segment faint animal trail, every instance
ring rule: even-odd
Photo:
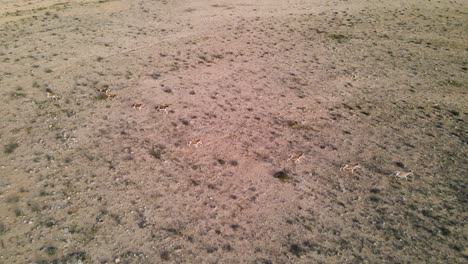
[[[198,146],[202,144],[202,143],[201,139],[195,139],[197,140],[193,140],[189,141],[188,146],[196,146],[194,147],[198,148]]]
[[[405,178],[403,179],[408,180],[408,178],[406,177],[413,175],[413,172],[409,171],[411,172],[396,171],[395,174],[395,178],[400,179]]]
[[[47,98],[51,100],[58,100],[59,98],[59,96],[51,92],[47,92]]]
[[[351,171],[353,174],[356,169],[360,169],[362,168],[359,163],[349,163],[351,164],[346,164],[341,167],[340,170],[341,171],[346,171],[344,170]]]
[[[291,154],[287,160],[287,162],[293,161],[291,162],[295,163],[299,163],[300,161],[304,156],[303,152],[298,154]]]
[[[141,109],[143,106],[143,104],[141,103],[135,103],[131,105],[133,106],[132,107],[136,109],[141,110]]]
[[[166,112],[164,113],[168,114],[168,111],[170,104],[164,104],[156,106],[156,110],[160,112]]]

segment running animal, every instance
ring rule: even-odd
[[[133,106],[132,107],[136,109],[141,110],[141,109],[143,106],[143,104],[141,103],[135,103],[131,105]]]
[[[359,163],[349,163],[351,164],[346,164],[341,167],[340,170],[341,171],[346,171],[344,170],[351,171],[353,174],[356,169],[361,169],[361,167]]]
[[[294,154],[290,155],[287,161],[287,162],[292,161],[294,163],[299,163],[300,161],[304,156],[304,154],[302,153],[298,153],[300,154]]]
[[[408,180],[408,178],[406,177],[413,175],[413,172],[409,171],[411,172],[396,171],[395,174],[395,178],[399,179],[403,179]]]
[[[194,147],[198,148],[198,146],[202,144],[202,143],[201,139],[195,139],[197,140],[193,140],[189,141],[188,146],[196,146]]]

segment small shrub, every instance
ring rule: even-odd
[[[458,87],[462,87],[463,85],[464,84],[460,82],[455,80],[450,80],[451,79],[447,80],[441,81],[439,82],[442,86],[443,85]]]
[[[11,197],[7,198],[7,202],[10,203],[16,203],[20,201],[18,200],[20,200],[18,196],[14,195],[15,196],[9,196]]]
[[[4,148],[4,152],[5,154],[9,154],[13,153],[15,149],[19,146],[17,143],[10,143],[12,144],[5,145]]]
[[[18,92],[11,92],[10,95],[11,98],[26,97],[26,94]]]
[[[5,225],[4,224],[0,222],[0,235],[4,234],[5,232],[6,234],[7,229]]]
[[[23,211],[21,209],[17,208],[15,210],[15,214],[17,217],[22,216],[24,215]]]
[[[56,254],[56,249],[57,251],[56,247],[50,246],[46,248],[46,250],[47,254],[51,256]]]
[[[157,159],[161,159],[161,154],[162,154],[160,150],[153,148],[150,151],[149,149],[149,153],[153,158]]]
[[[107,94],[102,93],[98,94],[95,98],[97,100],[106,100],[108,98]]]
[[[161,76],[161,74],[157,73],[152,73],[150,76],[154,79],[156,80],[160,78]]]
[[[298,257],[304,252],[304,250],[300,245],[296,244],[292,244],[291,246],[290,244],[289,250],[290,252]]]
[[[284,170],[280,171],[278,171],[273,174],[273,177],[278,179],[284,182],[285,180],[286,182],[289,178],[289,177],[288,173]]]
[[[403,163],[399,161],[398,161],[394,163],[395,165],[401,168],[405,168],[405,167],[404,163]]]
[[[206,62],[208,62],[208,60],[206,56],[202,55],[198,56],[198,58]]]
[[[31,207],[31,211],[34,212],[40,212],[40,208],[39,205],[35,204],[32,204]]]
[[[348,39],[349,37],[346,36],[341,34],[331,34],[330,37],[331,38],[339,41]]]
[[[170,255],[168,251],[165,250],[161,252],[160,255],[161,259],[164,260],[168,261],[170,259]]]
[[[43,223],[46,227],[50,228],[54,226],[55,224],[55,222],[50,219],[48,220]]]

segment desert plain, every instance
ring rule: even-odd
[[[467,194],[468,156],[468,2],[460,0],[381,1],[377,0],[224,0],[0,0],[0,263],[436,263],[466,263],[468,258]]]

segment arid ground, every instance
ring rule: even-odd
[[[468,146],[468,2],[463,0],[384,1],[380,0],[224,0],[0,0],[0,263],[416,263],[466,263],[468,258]],[[358,162],[355,172],[340,167]],[[396,172],[413,172],[406,178],[394,176]],[[302,154],[298,161],[289,157]]]

